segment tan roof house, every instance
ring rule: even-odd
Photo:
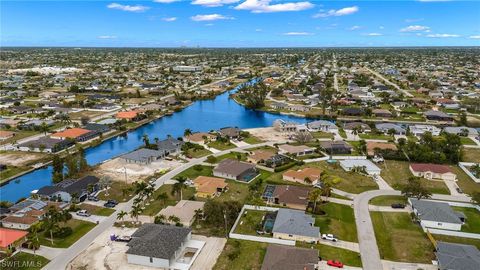
[[[197,201],[181,200],[174,206],[168,206],[160,211],[159,214],[163,215],[167,218],[172,215],[179,218],[181,223],[186,227],[190,227],[194,221],[195,215],[196,210],[202,210],[204,206],[205,202]]]
[[[316,184],[320,178],[321,170],[316,168],[303,168],[305,169],[297,170],[288,170],[287,172],[283,173],[283,180],[301,183],[304,184],[306,183],[305,179],[309,178],[312,184]]]
[[[216,136],[212,134],[204,132],[197,132],[190,135],[186,136],[185,137],[185,141],[190,142],[198,143],[202,143],[206,140],[205,139],[208,141],[214,141],[216,138]]]
[[[288,144],[282,144],[284,145],[279,145],[280,152],[283,153],[291,154],[297,156],[302,156],[312,154],[315,152],[315,148],[303,145],[296,146]]]
[[[199,197],[203,198],[214,197],[220,194],[225,191],[228,185],[223,178],[212,177],[204,176],[198,176],[197,178],[193,180],[196,190],[196,196]]]
[[[276,155],[275,151],[273,150],[265,150],[259,149],[261,150],[254,150],[249,156],[248,154],[247,161],[249,162],[257,164],[258,163],[261,161],[263,161],[267,160]]]
[[[375,149],[386,150],[391,150],[396,151],[397,149],[396,145],[392,143],[382,142],[375,142],[369,141],[366,143],[367,153],[370,156],[374,156],[375,154]]]
[[[433,179],[451,180],[456,181],[457,177],[455,173],[451,170],[449,166],[445,165],[425,163],[412,163],[409,167],[414,176],[421,177],[432,180]]]

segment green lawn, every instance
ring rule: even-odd
[[[213,269],[216,270],[244,270],[248,269],[253,270],[260,270],[266,251],[267,243],[263,243],[250,241],[231,239],[228,239],[226,244]]]
[[[218,163],[225,159],[238,159],[238,156],[240,156],[240,160],[242,161],[246,161],[247,157],[247,154],[245,153],[235,152],[231,152],[220,156],[215,157],[217,158],[217,162],[215,163]]]
[[[413,176],[409,168],[409,162],[400,161],[386,160],[384,164],[380,167],[382,168],[381,175],[389,184],[393,188],[399,190],[405,185],[407,184],[407,179]],[[435,194],[450,194],[449,190],[443,181],[435,181],[424,179],[422,179],[422,182],[429,191]]]
[[[460,137],[461,144],[464,145],[476,145],[476,143],[471,139],[467,137]]]
[[[318,139],[323,139],[327,138],[329,139],[333,138],[333,134],[331,133],[319,131],[317,132],[311,132],[311,133],[313,137],[313,138]]]
[[[474,162],[479,163],[480,161],[480,149],[470,148],[464,148],[463,151],[463,156],[462,161],[469,162]]]
[[[2,171],[0,175],[0,183],[7,179],[16,175],[22,172],[26,171],[30,169],[30,167],[26,166],[21,166],[19,167],[8,165],[6,170]]]
[[[77,220],[72,218],[71,220],[67,221],[66,225],[72,228],[73,233],[65,238],[54,238],[52,243],[49,236],[47,237],[44,236],[43,233],[39,233],[40,243],[41,245],[58,248],[65,248],[69,247],[73,244],[84,235],[96,226],[94,223],[85,221]]]
[[[261,226],[263,218],[267,212],[266,211],[250,210],[246,209],[237,226],[235,229],[235,233],[243,234],[248,235],[257,235],[256,231],[261,229]]]
[[[455,210],[453,211],[458,211],[463,213],[466,217],[466,221],[464,225],[462,225],[462,230],[460,230],[464,232],[475,233],[480,234],[480,211],[474,208],[462,207],[451,207]]]
[[[156,215],[162,209],[169,205],[176,205],[177,202],[180,201],[180,195],[172,195],[172,189],[173,185],[164,184],[158,189],[154,193],[151,197],[153,201],[146,202],[150,205],[145,205],[145,209],[140,214],[149,216],[152,215]],[[194,196],[195,192],[195,188],[191,187],[187,187],[189,188],[183,190],[182,195],[184,200],[190,199]],[[168,197],[165,202],[156,198],[162,193],[167,193]]]
[[[369,190],[373,190],[378,189],[378,186],[372,178],[364,176],[354,172],[347,172],[342,169],[338,163],[332,165],[322,161],[323,162],[316,162],[305,165],[302,167],[315,167],[319,168],[323,170],[327,170],[331,174],[339,177],[343,180],[334,187],[346,192],[358,194]],[[291,169],[297,169],[295,167]]]
[[[42,133],[40,131],[36,131],[20,130],[13,129],[9,130],[5,129],[0,129],[3,131],[11,131],[15,132],[15,136],[12,137],[2,141],[0,141],[0,145],[15,143],[20,140],[34,135]]]
[[[198,158],[206,156],[212,154],[212,152],[204,148],[202,149],[190,149],[184,154],[188,157],[193,158]]]
[[[262,140],[254,136],[250,135],[249,137],[243,139],[243,141],[249,144],[258,144],[263,142]]]
[[[234,148],[236,148],[236,147],[233,143],[229,142],[223,143],[225,142],[214,141],[207,144],[209,147],[214,148],[220,150],[226,150]]]
[[[119,202],[124,202],[128,200],[133,196],[132,185],[126,183],[122,181],[113,181],[108,191],[108,196],[106,191],[104,191],[99,194],[98,197],[101,200],[116,200]]]
[[[24,252],[18,252],[13,256],[0,263],[1,269],[6,270],[37,270],[42,269],[45,265],[49,263],[49,260],[41,256],[28,253]]]
[[[319,250],[319,255],[324,261],[329,260],[336,260],[340,261],[346,265],[351,266],[357,267],[361,267],[362,265],[361,261],[360,254],[356,252],[340,248],[319,244],[312,244],[301,242],[297,242],[296,246],[306,248],[314,248]]]
[[[322,233],[329,233],[333,234],[342,240],[353,242],[358,242],[357,233],[353,209],[348,206],[329,202],[325,204],[317,205],[317,209],[322,209],[325,213],[325,215],[315,215],[315,226],[319,226]]]
[[[89,204],[84,203],[77,206],[81,209],[87,210],[90,214],[94,215],[105,216],[110,216],[111,214],[115,212],[115,210],[110,208],[101,207]]]
[[[440,241],[447,242],[463,244],[472,245],[476,246],[479,250],[480,248],[480,239],[467,238],[461,237],[450,236],[444,235],[440,235],[434,234],[433,236],[436,241]]]
[[[339,134],[342,138],[346,139],[347,137],[347,135],[344,129],[343,128],[339,128]]]
[[[451,168],[457,176],[457,180],[458,178],[457,184],[463,191],[464,192],[468,194],[471,194],[475,192],[480,192],[480,183],[477,183],[472,180],[462,169],[457,166],[451,166]]]
[[[228,183],[228,190],[219,196],[215,197],[214,200],[221,201],[237,201],[243,204],[247,202],[247,198],[248,199],[250,194],[249,191],[249,184],[237,182],[237,181],[227,179],[225,183]],[[256,181],[258,180],[253,180]]]
[[[200,165],[195,165],[176,175],[174,178],[179,178],[177,177],[183,176],[187,178],[192,180],[199,176],[213,176],[213,167]]]
[[[407,200],[405,196],[397,196],[393,195],[391,196],[379,196],[370,200],[369,204],[373,205],[382,206],[391,206],[391,204],[397,203],[401,203],[406,204],[407,202]]]
[[[386,140],[392,140],[393,137],[388,135],[380,134],[378,134],[362,133],[358,135],[360,138],[365,140],[369,139]]]
[[[432,263],[431,261],[434,257],[433,251],[434,247],[422,230],[421,227],[413,223],[409,214],[400,212],[370,212],[372,220],[374,226],[375,234],[380,254],[382,259],[403,262]]]

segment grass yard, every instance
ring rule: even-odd
[[[65,248],[69,247],[73,244],[84,235],[88,232],[95,227],[96,224],[87,221],[77,220],[72,218],[71,220],[67,221],[66,226],[71,227],[73,231],[72,234],[64,238],[54,238],[52,243],[49,236],[47,237],[44,236],[43,233],[39,233],[40,244],[46,246],[57,248]]]
[[[179,178],[177,177],[183,176],[187,178],[192,180],[199,176],[213,176],[213,167],[200,165],[195,165],[180,173],[175,176],[174,178]]]
[[[480,161],[480,149],[470,148],[464,148],[463,151],[463,156],[462,161],[469,162],[474,162],[479,163]]]
[[[435,258],[433,252],[434,247],[422,230],[420,226],[413,223],[409,214],[407,213],[383,212],[370,212],[375,232],[375,234],[380,254],[382,259],[404,262],[431,263],[431,260]]]
[[[278,151],[278,149],[267,145],[263,146],[254,147],[250,148],[244,150],[246,151],[250,151],[261,150],[267,150],[274,151],[276,154]]]
[[[229,141],[225,143],[226,142],[214,141],[207,144],[209,147],[214,148],[218,150],[226,150],[234,148],[236,148],[236,146],[232,143]]]
[[[311,132],[311,136],[312,134],[313,138],[318,139],[323,139],[327,138],[329,139],[333,138],[333,134],[331,133],[319,131],[317,132]]]
[[[325,204],[317,205],[317,209],[322,209],[325,213],[325,215],[315,215],[315,226],[319,226],[322,233],[330,233],[335,235],[341,240],[353,242],[358,242],[357,233],[353,209],[348,206],[329,202]]]
[[[249,144],[257,144],[265,142],[260,139],[252,135],[251,135],[248,137],[243,139],[243,141]]]
[[[49,263],[49,260],[41,256],[28,253],[24,252],[18,252],[13,256],[7,259],[0,264],[2,266],[1,269],[6,270],[38,270],[42,269],[45,265]]]
[[[247,157],[247,154],[245,153],[235,152],[231,152],[220,156],[215,157],[217,158],[217,162],[215,163],[218,163],[225,159],[233,159],[237,160],[240,155],[240,161],[246,161]]]
[[[339,128],[339,134],[342,138],[346,139],[347,137],[347,135],[344,129],[343,128]]]
[[[265,211],[252,210],[248,210],[246,209],[237,226],[235,229],[235,233],[243,234],[248,235],[253,235],[257,236],[257,235],[256,231],[261,229],[261,225],[263,218],[267,212]]]
[[[263,243],[250,241],[231,239],[228,239],[226,244],[213,269],[216,270],[260,270],[263,262],[263,259],[266,253],[267,243]]]
[[[413,176],[409,169],[409,162],[400,161],[386,160],[384,164],[380,167],[382,168],[381,175],[388,183],[391,187],[398,190],[402,188],[402,186],[407,184],[407,179]],[[450,194],[449,190],[443,181],[435,181],[424,179],[422,179],[422,182],[429,191],[436,194]]]
[[[407,200],[406,197],[402,196],[397,196],[394,195],[390,196],[379,196],[373,199],[368,203],[372,205],[383,206],[391,206],[391,204],[398,203],[400,203],[407,204]]]
[[[108,191],[108,196],[106,191],[104,191],[99,194],[98,197],[101,200],[115,200],[119,202],[124,202],[128,200],[133,196],[132,185],[128,184],[124,182],[117,181],[113,181]]]
[[[204,149],[190,149],[184,154],[188,157],[194,158],[198,158],[210,155],[212,152],[208,150],[203,148]]]
[[[331,174],[339,177],[343,180],[334,187],[346,192],[358,194],[369,190],[373,190],[378,189],[378,185],[376,183],[372,178],[364,176],[354,172],[347,172],[342,169],[338,163],[330,165],[326,162],[315,162],[302,166],[305,167],[315,167],[319,168],[323,170],[327,170]],[[291,169],[296,169],[295,167]]]
[[[319,244],[312,244],[301,242],[297,242],[296,246],[306,248],[314,248],[319,250],[319,255],[324,261],[329,260],[336,260],[340,261],[346,265],[351,266],[357,267],[361,267],[362,265],[361,261],[360,254],[356,252],[340,248]]]
[[[474,208],[462,207],[452,207],[454,211],[458,211],[463,213],[466,217],[466,221],[461,230],[463,232],[475,233],[480,234],[480,211]]]
[[[104,113],[105,112],[87,111],[81,111],[79,112],[74,112],[69,114],[70,118],[73,120],[79,120],[83,117],[87,117],[92,118],[103,115]]]
[[[457,176],[458,181],[456,182],[457,184],[463,191],[464,192],[468,194],[471,194],[475,192],[480,192],[480,183],[477,183],[472,180],[462,169],[457,166],[450,166],[453,171]]]
[[[85,210],[89,211],[87,212],[93,215],[104,216],[109,216],[115,212],[115,210],[110,208],[101,207],[89,204],[84,203],[77,206],[80,207],[78,208]]]
[[[238,181],[228,180],[227,178],[226,182],[228,185],[228,190],[220,195],[220,196],[214,198],[214,200],[221,201],[237,201],[243,204],[246,203],[250,193],[249,192],[249,184],[237,182]]]
[[[5,140],[0,141],[0,145],[14,143],[22,139],[41,133],[40,131],[36,131],[18,130],[11,130],[1,129],[4,131],[11,131],[15,132],[15,136],[12,137]]]
[[[433,234],[434,239],[437,241],[449,242],[454,243],[462,244],[473,245],[480,249],[480,239],[467,238],[459,237],[452,236],[442,235]]]
[[[8,165],[6,170],[2,171],[0,174],[0,183],[22,172],[26,171],[30,169],[30,167],[26,166],[20,166],[20,167]]]
[[[362,133],[358,135],[361,139],[367,140],[368,139],[385,140],[392,140],[393,138],[392,136],[381,134],[380,134]]]
[[[460,137],[461,144],[464,145],[476,145],[476,143],[471,139],[467,137]]]
[[[153,201],[148,202],[149,205],[145,205],[145,209],[140,213],[143,215],[152,216],[158,214],[158,212],[167,206],[172,205],[176,205],[177,202],[180,201],[180,195],[178,194],[172,195],[172,189],[173,185],[165,184],[155,191],[152,197]],[[195,193],[195,188],[191,187],[187,187],[189,188],[183,190],[183,200],[187,200],[193,197]],[[163,193],[167,193],[168,198],[164,201],[157,199],[158,196]]]

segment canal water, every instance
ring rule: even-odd
[[[227,92],[218,96],[213,100],[207,100],[197,101],[185,109],[170,116],[166,116],[151,122],[135,130],[130,131],[126,135],[114,137],[86,150],[86,159],[91,166],[139,148],[143,144],[142,137],[146,133],[151,141],[156,137],[163,139],[170,135],[177,137],[183,136],[184,130],[188,128],[194,132],[215,130],[220,128],[229,126],[242,128],[251,128],[271,126],[274,120],[281,119],[303,123],[307,121],[305,118],[254,111],[237,104],[234,100],[229,98],[229,93]],[[0,200],[2,200],[14,202],[23,197],[28,197],[31,191],[51,184],[52,167],[48,166],[34,171],[17,178],[0,188]]]

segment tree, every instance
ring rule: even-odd
[[[168,221],[172,224],[173,224],[177,225],[180,221],[180,218],[174,215],[172,215],[168,217]]]
[[[312,179],[311,181],[310,177],[305,177],[304,181],[305,183],[310,185],[311,183],[312,185]]]
[[[135,205],[135,203],[132,207],[131,211],[130,212],[130,216],[131,218],[136,220],[136,222],[138,222],[138,218],[141,212],[141,207],[139,205]]]
[[[86,116],[82,116],[80,120],[82,125],[87,125],[90,121],[90,117]]]
[[[188,128],[186,130],[185,128],[184,135],[186,137],[192,135],[192,130]]]
[[[430,198],[431,196],[431,192],[424,186],[419,177],[411,177],[406,181],[408,181],[407,185],[406,185],[401,189],[402,195],[406,196],[407,198],[411,197],[415,197],[419,200],[425,198]]]
[[[388,128],[387,134],[393,137],[394,137],[395,133],[396,135],[396,130],[393,128],[389,129]]]
[[[471,201],[477,205],[480,206],[480,192],[473,192],[471,195]]]
[[[29,230],[30,230],[30,233],[28,237],[28,248],[33,249],[34,255],[35,257],[36,255],[36,251],[40,246],[40,242],[38,236],[38,232],[40,229],[41,223],[34,223],[36,224],[32,224],[32,225]]]
[[[76,156],[77,155],[70,155],[70,156],[66,158],[66,164],[65,164],[67,168],[67,176],[69,177],[73,177],[78,174],[79,170],[78,165],[78,160]]]
[[[160,214],[156,216],[155,215],[154,222],[156,224],[165,224],[166,219],[165,215],[161,214]]]
[[[310,142],[313,138],[313,137],[310,132],[296,132],[294,135],[294,140],[299,143],[303,144],[304,143]]]
[[[146,148],[149,148],[150,144],[149,138],[147,134],[144,134],[142,137],[142,139],[144,143]]]
[[[458,113],[458,125],[463,126],[468,126],[468,124],[467,115],[465,111],[462,111]]]
[[[187,179],[186,177],[182,176],[181,176],[176,179],[177,182],[172,186],[172,195],[179,194],[180,194],[180,200],[183,200],[183,189],[185,189],[187,187],[185,183],[186,183]]]
[[[322,183],[321,188],[321,196],[329,197],[331,196],[332,188],[342,180],[337,176],[333,175],[326,171],[322,171],[320,175],[319,181]]]
[[[54,183],[57,183],[63,181],[63,175],[64,163],[63,159],[58,156],[59,155],[55,155],[53,156],[52,167],[53,167],[52,174],[53,174],[52,179]]]
[[[206,161],[211,164],[213,164],[217,162],[217,158],[215,156],[211,155],[207,157]]]
[[[105,195],[108,196],[108,190],[112,182],[112,180],[109,176],[105,175],[103,175],[99,180],[99,186],[101,189],[105,189]]]
[[[168,200],[169,197],[167,193],[165,192],[163,192],[159,194],[156,199],[162,202],[163,205],[165,205],[167,200]]]
[[[85,152],[83,148],[84,147],[79,147],[78,150],[78,162],[79,172],[84,172],[89,169],[89,166],[85,156]]]
[[[315,214],[316,210],[317,204],[321,196],[322,192],[320,189],[316,188],[311,191],[310,192],[308,196],[309,201],[314,203],[313,211]]]
[[[60,114],[62,115],[59,115],[58,119],[59,119],[61,123],[67,125],[72,123],[72,122],[69,115],[65,114]]]
[[[127,217],[128,213],[122,210],[122,212],[121,210],[118,214],[117,212],[117,220],[119,220],[123,222],[126,215]]]
[[[49,132],[49,128],[48,124],[45,123],[47,122],[42,122],[42,124],[40,126],[40,131],[44,133],[44,135],[48,134],[46,133]]]

